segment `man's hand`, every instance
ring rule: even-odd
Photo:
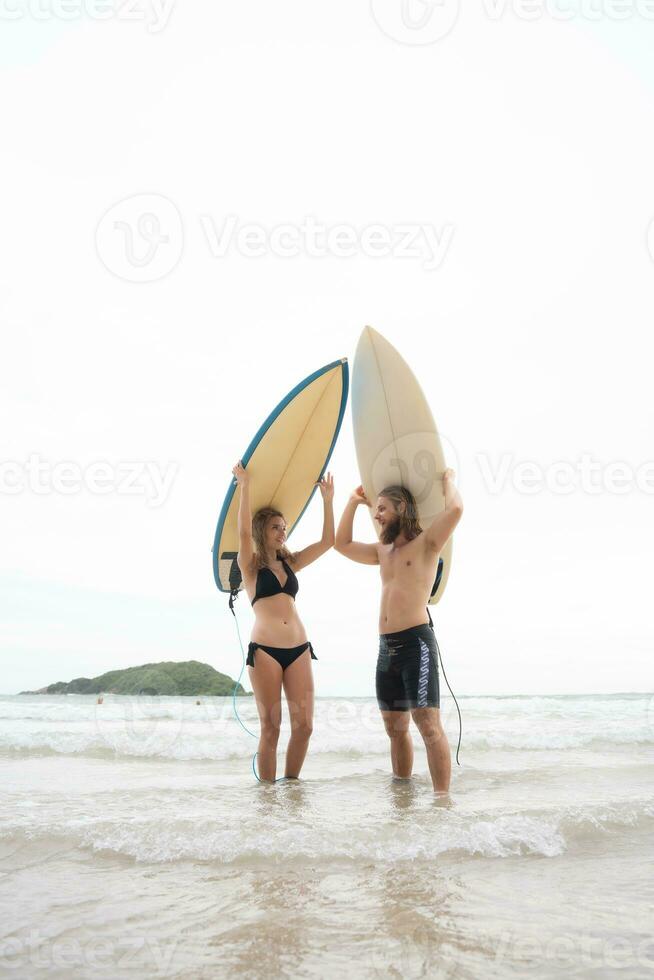
[[[429,548],[439,554],[460,520],[463,510],[463,503],[454,481],[454,471],[448,467],[443,474],[443,485],[445,509],[433,521],[424,535],[424,541]]]
[[[455,507],[462,509],[463,504],[455,483],[455,475],[454,470],[450,468],[446,468],[443,474],[443,487],[445,508],[448,509]]]
[[[372,506],[370,502],[366,496],[361,484],[351,494],[350,500],[355,502],[357,505],[364,504],[369,507]]]

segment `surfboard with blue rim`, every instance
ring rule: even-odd
[[[252,514],[265,505],[282,511],[291,535],[307,507],[327,467],[339,433],[348,398],[349,378],[347,359],[343,358],[319,369],[300,382],[279,403],[265,420],[241,457],[242,463],[250,475],[250,497]],[[213,568],[216,585],[223,593],[241,588],[241,578],[236,559],[238,548],[237,518],[239,495],[236,491],[236,483],[233,479],[229,485],[217,524],[213,549]]]

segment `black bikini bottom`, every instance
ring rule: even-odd
[[[315,660],[319,659],[315,656],[311,643],[307,642],[295,648],[278,648],[256,643],[250,642],[248,648],[247,665],[251,667],[255,666],[254,659],[254,655],[257,648],[262,649],[277,661],[284,671],[308,648],[311,653],[311,659]]]

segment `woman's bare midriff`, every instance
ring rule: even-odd
[[[251,642],[282,648],[291,648],[299,646],[308,640],[305,629],[296,610],[295,602],[291,596],[283,594],[261,598],[254,604],[255,622],[251,636]]]

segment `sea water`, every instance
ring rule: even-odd
[[[141,977],[390,977],[642,978],[654,974],[654,877],[651,870],[654,851],[654,700],[647,694],[596,696],[460,698],[464,733],[457,766],[458,716],[449,697],[443,705],[443,721],[454,753],[450,797],[434,795],[420,736],[412,726],[416,749],[413,779],[399,782],[391,778],[387,738],[374,699],[318,699],[309,753],[300,781],[261,785],[254,776],[252,761],[258,726],[253,698],[236,699],[241,722],[235,718],[231,698],[105,697],[101,705],[93,695],[0,697],[0,974],[24,978]],[[287,721],[280,737],[278,771],[282,775]]]

